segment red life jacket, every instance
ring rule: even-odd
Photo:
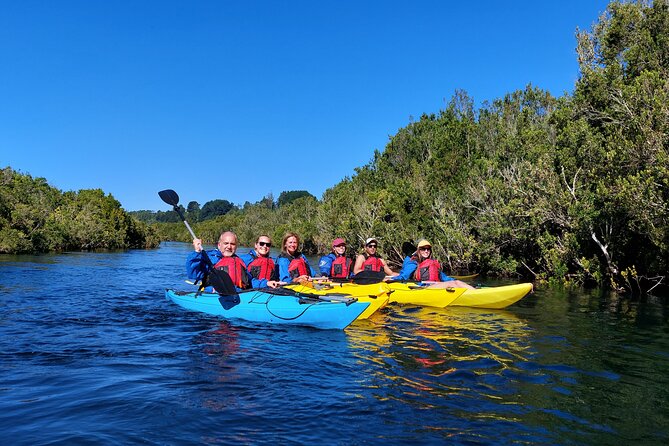
[[[376,255],[372,256],[366,254],[366,253],[362,255],[364,255],[366,259],[362,265],[362,271],[368,271],[379,272],[384,270],[384,267],[380,257]]]
[[[290,263],[288,268],[291,278],[295,278],[304,275],[310,275],[305,260],[300,256],[293,259]]]
[[[238,256],[234,255],[230,257],[222,257],[214,266],[214,268],[225,271],[230,277],[233,283],[237,288],[245,289],[250,287],[246,268],[243,261]]]
[[[274,272],[275,264],[273,260],[269,257],[265,257],[255,256],[253,261],[248,264],[247,268],[249,272],[253,278],[261,280],[263,279],[267,280],[271,280]]]
[[[310,275],[309,268],[308,269],[306,262],[302,256],[302,254],[296,253],[297,254],[296,258],[284,252],[283,252],[278,256],[285,258],[290,259],[288,270],[289,274],[292,279],[304,275]],[[278,277],[281,274],[277,274]],[[278,270],[278,263],[277,268]]]
[[[441,267],[439,262],[434,259],[430,258],[424,260],[418,265],[416,270],[414,274],[414,279],[417,281],[440,281],[440,277]]]
[[[330,274],[330,278],[348,278],[349,274],[351,270],[351,259],[345,256],[339,256],[332,262],[331,267]]]

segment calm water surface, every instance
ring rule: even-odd
[[[539,290],[506,310],[434,309],[390,305],[367,321],[357,322],[342,332],[279,327],[224,320],[184,311],[164,298],[164,287],[187,289],[183,264],[189,244],[167,243],[158,250],[30,256],[0,256],[0,439],[3,444],[312,444],[584,444],[669,444],[669,311],[664,298],[648,298],[638,303],[599,294]]]

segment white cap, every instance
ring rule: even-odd
[[[378,245],[378,243],[377,239],[373,238],[368,238],[367,240],[366,238],[365,245],[371,244],[369,243],[376,242]]]

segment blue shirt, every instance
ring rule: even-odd
[[[208,270],[209,265],[205,261],[202,255],[202,252],[206,252],[213,266],[222,258],[222,253],[217,249],[212,250],[198,252],[194,251],[189,254],[186,260],[186,264],[187,278],[195,280],[202,280],[205,274]]]
[[[402,266],[400,271],[398,275],[391,277],[391,280],[402,281],[409,281],[417,268],[417,262],[408,256],[404,258]]]
[[[318,267],[321,275],[324,276],[329,276],[331,271],[332,263],[336,259],[336,255],[333,252],[321,257],[319,261]]]

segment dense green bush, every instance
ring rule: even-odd
[[[99,189],[63,193],[57,189],[49,186],[44,178],[35,178],[15,171],[9,167],[0,170],[0,253],[20,253],[77,250],[140,248],[156,247],[158,243],[156,231],[128,215],[121,207],[119,202]]]
[[[273,206],[247,205],[233,218],[212,220],[203,230],[213,242],[222,229],[237,230],[243,244],[250,244],[258,233],[268,233],[277,241],[285,230],[297,231],[304,238],[306,251],[326,253],[333,238],[342,235],[356,248],[369,236],[379,237],[381,251],[396,267],[401,261],[400,247],[404,241],[427,237],[448,271],[473,270],[501,276],[526,276],[556,284],[597,284],[634,290],[647,289],[664,279],[669,269],[669,10],[667,2],[612,2],[591,31],[579,31],[577,37],[580,76],[573,95],[557,98],[531,85],[476,109],[466,93],[458,90],[446,108],[436,114],[425,114],[395,134],[382,152],[376,152],[371,162],[324,193],[321,201],[301,198],[273,210]]]
[[[524,276],[554,284],[604,285],[618,289],[647,290],[666,279],[669,263],[669,9],[666,1],[612,2],[591,30],[576,33],[580,75],[573,94],[557,98],[532,85],[476,108],[471,97],[458,90],[443,111],[423,115],[392,136],[383,151],[376,151],[370,162],[325,192],[320,201],[305,191],[283,191],[277,204],[271,195],[239,209],[226,202],[225,214],[206,220],[196,201],[188,204],[188,215],[197,234],[207,243],[215,243],[222,230],[235,230],[242,245],[251,246],[259,234],[271,235],[277,247],[285,231],[295,231],[303,237],[305,253],[328,253],[332,238],[345,237],[356,250],[368,236],[380,239],[380,251],[396,268],[402,262],[401,243],[426,237],[449,272],[476,271],[499,276]],[[40,179],[25,178],[4,169],[0,200],[0,253],[50,249],[117,247],[150,244],[151,233],[125,216],[117,202],[98,191],[60,194]],[[189,241],[191,237],[172,211],[153,226],[163,239]]]

